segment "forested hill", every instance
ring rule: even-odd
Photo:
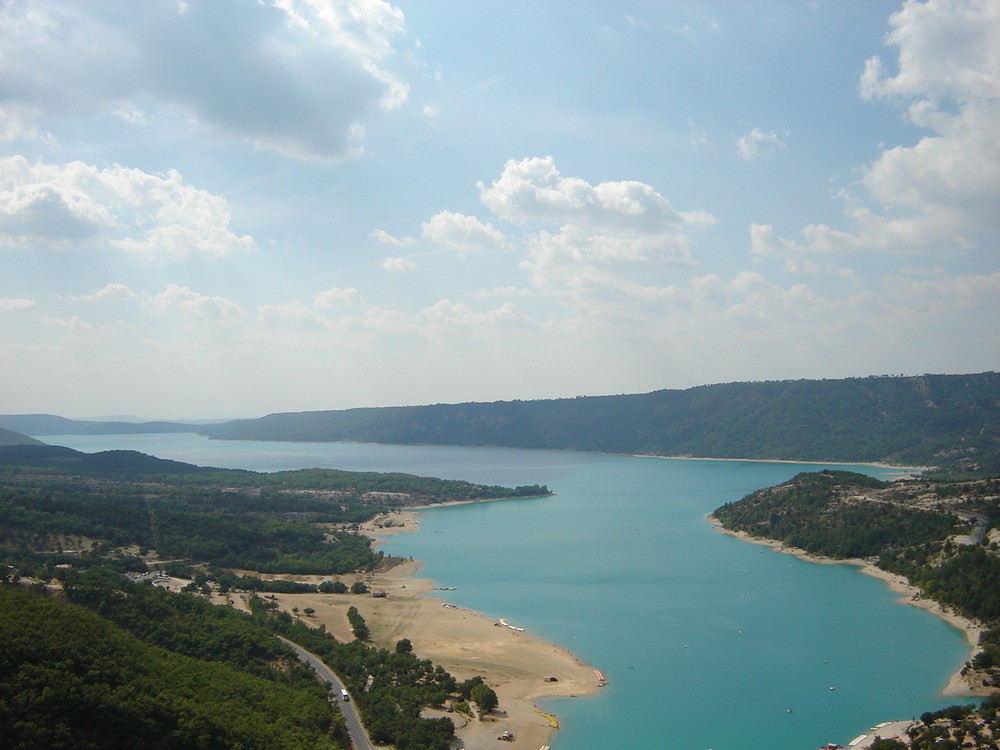
[[[17,432],[8,429],[0,428],[0,446],[19,445],[44,445],[43,442]]]
[[[431,405],[272,414],[262,418],[202,427],[198,431],[216,438],[294,441],[354,441],[384,443],[480,445],[564,449],[617,453],[708,457],[842,461],[885,461],[894,463],[948,465],[954,468],[1000,471],[1000,374],[991,372],[971,375],[936,375],[718,384],[683,390],[663,390],[645,394],[549,400]]]

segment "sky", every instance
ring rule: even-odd
[[[256,417],[272,412],[635,393],[723,382],[1000,370],[1000,4],[994,0],[774,0],[141,0],[6,0],[0,4],[0,413],[50,413],[73,417],[135,415],[150,419]]]

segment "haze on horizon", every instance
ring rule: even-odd
[[[1000,4],[989,0],[746,2],[605,0],[482,2],[427,0],[111,0],[9,0],[0,11],[0,413],[135,414],[150,418],[259,416],[267,412],[628,393],[732,381],[1000,370]]]

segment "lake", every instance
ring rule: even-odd
[[[570,650],[605,673],[611,683],[594,697],[545,701],[544,707],[563,723],[552,750],[604,750],[617,747],[688,750],[811,750],[829,742],[844,744],[880,721],[910,717],[960,701],[941,698],[939,691],[968,655],[962,633],[926,612],[900,604],[885,584],[848,566],[815,565],[717,532],[705,516],[720,505],[824,464],[686,460],[495,448],[213,441],[191,434],[45,437],[45,441],[90,452],[120,447],[203,465],[268,471],[310,467],[402,472],[504,485],[547,484],[556,494],[552,497],[437,508],[425,511],[421,531],[391,537],[383,551],[426,561],[422,574],[456,590],[437,592],[456,604],[499,617]],[[841,466],[887,479],[899,471],[867,466]]]

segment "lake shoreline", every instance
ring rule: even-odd
[[[410,559],[372,573],[334,576],[348,585],[359,579],[380,596],[341,594],[273,594],[280,607],[314,628],[322,625],[342,643],[354,640],[345,610],[354,605],[370,628],[372,644],[392,651],[399,640],[405,638],[411,642],[415,654],[442,667],[460,681],[480,675],[499,697],[499,709],[482,719],[436,710],[424,710],[425,717],[449,717],[454,723],[463,750],[485,750],[497,747],[497,737],[508,731],[514,736],[513,746],[535,749],[549,744],[560,725],[557,717],[542,711],[536,702],[542,699],[592,696],[598,691],[603,674],[561,646],[540,639],[515,625],[450,603],[435,595],[435,581],[418,576],[424,562]],[[419,509],[407,509],[384,514],[361,526],[360,531],[380,545],[390,535],[415,531],[419,526]],[[312,583],[330,580],[330,576],[267,576]],[[311,615],[301,614],[309,607]]]
[[[846,565],[856,567],[860,573],[882,580],[894,592],[901,595],[897,602],[922,609],[936,616],[963,633],[969,652],[966,662],[972,659],[979,651],[979,637],[986,627],[981,623],[962,615],[936,601],[922,597],[920,589],[914,586],[904,577],[879,568],[870,561],[858,558],[838,559],[812,554],[803,549],[789,546],[780,541],[752,536],[746,532],[727,529],[710,513],[706,518],[718,532],[732,536],[746,542],[768,547],[778,552],[790,555],[811,563],[829,565]],[[962,673],[965,662],[951,675],[940,691],[941,695],[947,697],[980,697],[992,694],[994,690],[978,683],[971,672],[966,675]]]

